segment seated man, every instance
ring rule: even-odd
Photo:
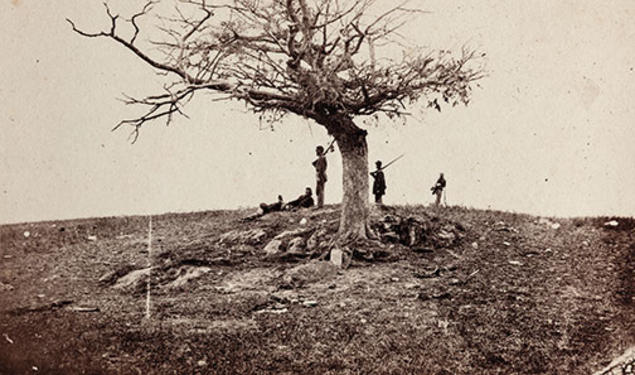
[[[282,211],[284,207],[284,202],[282,196],[278,194],[278,201],[271,204],[261,203],[257,212],[242,219],[242,221],[251,221],[261,217],[268,213],[278,211]]]
[[[295,200],[287,203],[284,207],[284,209],[289,210],[299,208],[308,208],[314,206],[314,201],[312,197],[312,191],[310,187],[306,187],[305,194],[302,195]]]
[[[281,195],[278,195],[278,201],[275,203],[270,204],[262,203],[260,205],[260,209],[263,215],[271,212],[280,211],[283,209],[283,205],[284,205],[283,199]]]

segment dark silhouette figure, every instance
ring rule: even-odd
[[[324,194],[325,184],[327,181],[326,171],[327,167],[327,161],[325,155],[325,151],[323,146],[319,145],[316,147],[316,151],[317,159],[311,164],[315,167],[316,173],[316,184],[317,206],[318,208],[322,208],[324,203]]]
[[[437,181],[435,185],[431,188],[433,196],[434,195],[436,195],[436,200],[435,205],[438,206],[440,205],[443,192],[443,191],[446,186],[446,181],[443,173],[440,173],[440,176]]]
[[[314,201],[312,197],[312,191],[310,187],[306,187],[305,194],[301,195],[295,200],[287,203],[284,207],[286,210],[301,208],[308,208],[314,206]]]
[[[375,197],[375,204],[383,204],[382,200],[382,196],[385,195],[386,187],[385,177],[382,168],[382,162],[377,160],[376,165],[377,170],[370,173],[370,174],[374,179],[372,190]]]
[[[274,203],[270,204],[262,203],[260,204],[260,208],[262,212],[262,215],[266,214],[271,212],[280,211],[283,209],[284,204],[283,199],[281,195],[278,195],[278,201]]]

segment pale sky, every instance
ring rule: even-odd
[[[480,82],[468,107],[444,108],[441,113],[427,111],[402,126],[385,121],[369,130],[370,165],[379,158],[385,162],[404,152],[406,156],[386,171],[388,204],[429,204],[433,199],[429,189],[442,171],[448,180],[447,203],[551,216],[635,215],[635,105],[635,1],[460,1],[441,0],[414,2],[428,11],[404,32],[419,44],[458,50],[465,43],[488,54],[488,76]],[[213,102],[203,94],[186,107],[190,119],[180,118],[168,128],[158,122],[145,127],[137,144],[129,144],[127,130],[109,131],[115,123],[139,111],[118,101],[123,92],[134,95],[154,94],[153,88],[161,82],[153,70],[111,41],[80,38],[63,19],[70,17],[85,29],[96,30],[107,22],[100,1],[74,0],[4,0],[0,4],[0,223],[99,216],[166,213],[255,206],[262,201],[273,202],[279,192],[289,201],[314,184],[313,158],[315,145],[329,142],[325,131],[314,123],[291,116],[272,130],[259,128],[257,116],[245,112],[243,105]],[[341,159],[337,152],[328,155],[327,204],[341,200]]]

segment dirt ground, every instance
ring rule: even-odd
[[[383,241],[348,249],[355,257],[347,270],[338,268],[321,258],[337,226],[338,207],[328,207],[324,210],[276,213],[248,222],[240,220],[250,213],[244,210],[153,216],[152,249],[148,256],[148,217],[122,217],[4,225],[0,231],[0,374],[592,374],[635,345],[633,277],[635,246],[634,218],[598,218],[560,219],[451,207],[436,211],[421,207],[397,207],[373,211],[378,228],[392,217],[416,217],[426,227],[420,245],[410,246],[386,234]],[[305,239],[322,229],[313,251],[268,253],[264,250],[271,239],[286,231]],[[148,279],[150,283],[150,318],[146,317]],[[614,219],[618,226],[604,225]]]

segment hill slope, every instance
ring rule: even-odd
[[[323,210],[276,213],[251,221],[243,221],[246,211],[222,211],[154,216],[153,221],[152,269],[148,269],[148,217],[123,217],[5,225],[0,227],[0,374],[44,373],[147,374],[260,374],[264,373],[333,374],[555,374],[594,373],[635,343],[633,310],[634,220],[617,218],[617,228],[603,225],[610,218],[548,219],[509,213],[450,208],[437,211],[421,207],[396,207],[373,211],[373,225],[383,240],[353,244],[344,250],[353,257],[349,269],[342,270],[323,260],[337,226],[338,207],[329,207]],[[151,279],[151,319],[145,319],[147,276]]]

